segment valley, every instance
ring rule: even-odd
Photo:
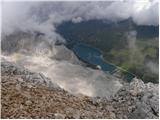
[[[61,34],[67,41],[68,43],[81,42],[92,46],[100,50],[105,60],[118,66],[134,74],[145,82],[150,82],[157,83],[158,81],[158,68],[155,69],[157,70],[152,70],[153,66],[150,66],[153,64],[154,66],[158,66],[158,57],[159,52],[158,41],[158,26],[137,26],[137,25],[133,23],[131,19],[126,20],[118,22],[118,23],[108,21],[96,20],[88,21],[79,23],[65,22],[58,26],[57,27],[57,32]]]

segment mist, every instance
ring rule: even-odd
[[[136,43],[137,39],[137,32],[136,30],[132,30],[128,32],[125,34],[125,35],[127,39],[129,51],[130,53],[129,57],[130,57],[129,61],[134,65],[134,64],[141,63],[144,58],[145,60],[145,56],[139,48],[138,48]],[[159,73],[158,63],[154,62],[153,60],[149,60],[149,62],[148,60],[146,64],[145,62],[146,69],[147,68],[151,73],[156,74],[158,75]]]
[[[49,77],[61,87],[66,90],[74,94],[84,94],[90,96],[109,96],[113,94],[119,90],[122,86],[118,79],[112,76],[107,76],[104,72],[99,70],[95,70],[88,68],[75,56],[73,52],[69,50],[64,46],[56,46],[55,43],[57,40],[65,43],[65,39],[56,32],[56,26],[66,21],[71,21],[77,23],[84,21],[93,20],[109,20],[115,22],[121,21],[130,18],[138,25],[151,25],[155,26],[159,25],[158,14],[158,0],[147,0],[143,2],[127,0],[122,1],[104,2],[38,2],[2,2],[2,55],[4,55],[6,59],[16,63],[23,66],[32,71],[36,72],[40,72]],[[131,42],[130,47],[135,50],[135,42],[134,38]],[[37,33],[43,33],[43,35],[37,35]],[[134,34],[130,34],[133,38]]]
[[[104,2],[105,1],[97,2],[43,2],[2,2],[2,30],[3,34],[9,34],[13,32],[18,30],[25,31],[33,31],[37,30],[43,32],[47,35],[54,38],[53,36],[57,36],[57,33],[55,31],[55,27],[57,24],[61,24],[62,22],[71,20],[71,21],[76,23],[79,22],[89,20],[97,19],[101,19],[115,21],[119,21],[124,20],[130,18],[132,18],[135,23],[139,25],[152,25],[156,26],[159,25],[159,19],[158,0],[147,0],[143,1],[135,0],[134,1],[128,0],[124,0],[126,1],[122,1]]]
[[[158,75],[159,73],[159,69],[158,64],[152,61],[149,61],[147,64],[147,68],[153,73]]]

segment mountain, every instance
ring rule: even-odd
[[[10,62],[5,59],[1,57],[1,73],[2,71],[1,82],[2,85],[1,90],[1,108],[2,106],[1,114],[1,118],[42,118],[57,119],[72,118],[77,119],[82,118],[99,119],[97,118],[110,119],[117,119],[119,118],[124,119],[128,118],[129,119],[137,118],[142,119],[152,119],[150,118],[158,119],[159,115],[158,98],[159,100],[158,93],[158,84],[149,83],[145,84],[142,80],[135,79],[130,83],[126,83],[119,91],[109,98],[103,97],[90,97],[83,95],[74,95],[63,89],[57,85],[55,79],[51,79],[45,76],[41,73],[32,72],[17,64]]]
[[[90,67],[76,56],[73,51],[65,46],[67,44],[52,43],[46,40],[46,37],[42,34],[18,32],[8,36],[5,36],[2,40],[1,68],[2,94],[2,108],[1,117],[4,118],[59,118],[108,118],[123,118],[121,119],[130,118],[159,118],[159,103],[158,84],[150,83],[145,83],[140,79],[134,78],[130,83],[123,80],[101,70]],[[148,71],[149,76],[152,73]],[[148,57],[149,61],[152,58]]]
[[[132,73],[137,75],[137,77],[143,79],[144,82],[152,82],[157,83],[158,81],[158,68],[156,68],[157,72],[154,71],[150,68],[153,66],[147,65],[151,63],[150,62],[154,63],[155,66],[158,66],[159,50],[158,42],[159,30],[159,26],[139,26],[135,24],[134,23],[131,19],[126,20],[118,22],[114,22],[102,20],[96,20],[84,21],[79,23],[65,22],[58,26],[57,27],[57,32],[61,34],[68,42],[69,43],[75,41],[77,41],[85,43],[94,47],[97,48],[102,51],[104,59],[109,62],[114,64]]]

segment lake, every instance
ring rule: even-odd
[[[95,67],[95,68],[103,70],[103,71],[114,75],[114,74],[118,75],[117,74],[123,79],[127,80],[129,82],[136,76],[131,73],[128,73],[130,72],[124,70],[119,67],[107,62],[107,61],[104,60],[102,55],[101,51],[96,48],[95,48],[84,43],[77,41],[78,42],[73,41],[75,42],[69,42],[67,45],[67,47],[71,49],[76,55],[78,58],[87,63]],[[117,71],[120,71],[120,73],[117,73]]]

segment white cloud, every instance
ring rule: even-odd
[[[136,6],[140,6],[138,12],[137,10],[134,14],[133,12],[133,20],[139,25],[159,25],[159,4],[158,0],[151,0],[153,1],[148,2],[150,1],[146,2],[147,3],[143,5],[144,6],[138,5]]]
[[[10,33],[17,29],[26,30],[33,30],[37,29],[44,32],[49,33],[49,31],[54,31],[54,27],[53,24],[59,24],[64,21],[71,20],[74,22],[79,22],[87,20],[96,19],[105,19],[115,21],[124,20],[130,17],[133,18],[134,22],[138,24],[139,25],[159,25],[159,21],[158,0],[147,0],[140,2],[136,0],[132,1],[133,0],[125,0],[123,1],[116,1],[110,2],[112,1],[106,2],[107,1],[95,2],[42,2],[3,2],[2,5],[2,24],[3,32],[8,33]],[[42,24],[42,29],[41,27]]]
[[[75,17],[77,18],[73,18],[72,21],[74,23],[78,23],[83,21],[84,20],[80,17]]]
[[[118,79],[110,75],[107,76],[103,71],[98,70],[94,70],[90,68],[82,67],[84,66],[72,64],[67,61],[58,61],[50,59],[46,57],[38,56],[25,56],[21,54],[17,55],[20,57],[16,58],[12,56],[8,57],[5,57],[7,60],[14,61],[18,64],[20,64],[27,68],[28,69],[33,71],[42,73],[48,77],[52,79],[53,84],[55,83],[61,87],[62,88],[68,91],[73,94],[83,94],[85,95],[94,97],[97,96],[109,97],[111,95],[115,94],[122,86],[122,85],[118,80]]]
[[[104,2],[43,2],[2,2],[2,36],[8,35],[13,33],[17,31],[21,31],[34,33],[35,30],[46,34],[45,35],[44,38],[51,46],[57,39],[65,41],[56,31],[56,26],[64,21],[70,20],[76,23],[87,20],[99,19],[117,21],[124,20],[128,18],[133,18],[134,22],[141,25],[159,25],[158,20],[158,0],[146,0],[146,2],[141,2],[129,0],[120,0],[122,1]],[[26,60],[26,56],[22,56],[17,62],[19,61],[28,68],[37,72],[42,72],[54,80],[56,80],[59,85],[69,91],[76,93],[80,93],[85,94],[91,96],[96,96],[98,95],[103,96],[107,96],[112,93],[115,93],[121,86],[121,84],[109,78],[105,78],[105,74],[101,71],[94,70],[87,68],[85,68],[80,65],[75,65],[65,61],[58,61],[51,59],[47,55],[42,57],[38,56],[37,58],[30,56]],[[56,51],[58,50],[53,44],[51,53],[62,53]],[[27,40],[31,40],[30,44],[36,41],[28,38]],[[43,46],[48,50],[48,46]],[[27,45],[23,47],[28,47]],[[33,45],[31,44],[31,48]]]

